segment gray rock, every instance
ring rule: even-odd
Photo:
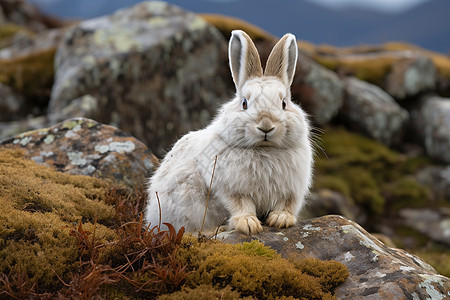
[[[15,121],[4,122],[0,122],[0,140],[22,133],[28,131],[35,130],[46,127],[50,125],[47,116],[39,116]]]
[[[407,124],[409,119],[409,115],[407,111],[400,107],[391,96],[380,88],[376,86],[353,77],[350,77],[345,80],[345,88],[346,94],[343,106],[340,111],[341,118],[347,122],[351,128],[389,146],[400,143]]]
[[[82,117],[87,118],[94,119],[98,112],[100,105],[98,99],[91,95],[85,95],[79,98],[74,99],[65,107],[60,110],[49,115],[49,121],[54,124],[54,123],[61,122],[67,119],[75,117]]]
[[[133,190],[137,186],[143,186],[151,175],[158,161],[148,148],[140,141],[114,127],[102,124],[86,118],[73,118],[50,127],[27,132],[11,137],[0,142],[0,147],[12,149],[23,149],[25,156],[39,163],[53,168],[59,171],[74,174],[93,176],[108,180],[113,184]]]
[[[361,208],[354,204],[351,200],[347,198],[343,195],[335,191],[327,189],[320,189],[309,196],[306,208],[302,212],[302,218],[308,218],[319,217],[321,216],[334,214],[335,215],[341,215],[347,218],[352,220],[356,220],[360,224],[364,224],[367,220],[367,215]]]
[[[323,67],[301,52],[299,54],[297,68],[292,87],[293,100],[299,102],[311,116],[312,120],[318,125],[324,125],[337,115],[339,110],[343,103],[344,89],[343,83],[335,73]]]
[[[9,46],[0,50],[0,59],[4,60],[9,59],[14,59],[20,57],[27,56],[31,54],[36,53],[43,51],[47,51],[51,49],[56,49],[63,35],[67,28],[61,28],[59,29],[55,29],[43,31],[38,33],[34,35],[16,34],[13,43]]]
[[[301,258],[312,257],[324,260],[336,260],[346,265],[349,271],[350,275],[344,283],[336,288],[336,299],[447,299],[450,295],[450,279],[440,275],[429,265],[421,259],[402,250],[387,247],[357,224],[339,216],[327,216],[300,222],[296,226],[281,230],[265,227],[261,234],[250,237],[234,231],[221,233],[220,236],[224,238],[224,242],[233,243],[240,243],[256,239],[277,250],[285,258]]]
[[[25,100],[23,96],[18,94],[14,92],[12,88],[4,84],[0,83],[0,121],[8,121],[15,120],[26,117],[26,116],[22,114],[21,108],[24,106]]]
[[[427,236],[433,240],[450,245],[450,208],[441,207],[437,209],[425,208],[427,209],[417,209],[407,208],[400,210],[399,214],[403,220],[401,221],[405,224],[417,230],[423,234]]]
[[[205,125],[209,122],[221,101],[230,96],[231,78],[227,65],[226,41],[216,29],[194,14],[163,2],[152,1],[140,3],[132,7],[119,11],[112,15],[84,21],[67,32],[58,50],[55,64],[56,78],[49,107],[49,114],[58,114],[75,99],[88,95],[98,99],[98,109],[93,117],[102,123],[113,124],[143,140],[160,154],[174,142],[182,134]]]
[[[446,163],[450,163],[450,98],[442,98],[435,96],[421,98],[420,104],[411,112],[412,124],[412,131],[416,136],[416,137],[425,148],[427,155],[436,160]]]
[[[428,166],[418,172],[416,175],[417,180],[421,183],[429,187],[433,194],[435,198],[441,201],[450,201],[450,165],[446,166]]]
[[[398,52],[399,59],[391,65],[391,70],[385,78],[385,83],[383,87],[388,93],[397,99],[402,99],[419,94],[419,93],[432,90],[436,87],[437,79],[437,70],[430,58],[422,54],[411,51]]]

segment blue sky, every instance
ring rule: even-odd
[[[382,11],[389,12],[399,12],[410,8],[421,3],[425,2],[430,0],[306,0],[311,2],[321,4],[329,7],[338,8],[348,6],[364,7]]]
[[[314,3],[321,4],[328,7],[337,8],[346,7],[344,6],[363,7],[373,9],[385,12],[390,12],[394,13],[403,11],[421,3],[431,0],[306,0]],[[30,2],[37,3],[47,3],[63,1],[77,1],[75,0],[33,0]],[[235,0],[209,0],[212,1],[237,1]],[[96,1],[98,0],[91,0]]]

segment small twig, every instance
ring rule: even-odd
[[[155,193],[156,193],[156,197],[158,202],[159,212],[159,222],[158,227],[160,230],[161,226],[162,217],[161,208],[160,201],[157,190]]]
[[[208,192],[207,197],[205,208],[205,210],[203,218],[202,225],[200,230],[200,234],[202,233],[205,220],[206,216],[207,209],[210,196],[211,189],[214,176],[215,169],[217,161],[217,156],[216,154],[215,159],[212,174],[210,183]]]

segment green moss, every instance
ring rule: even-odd
[[[27,29],[18,25],[11,23],[3,23],[5,24],[0,24],[0,48],[2,48],[9,45],[10,43],[11,38],[16,34],[20,32],[24,32],[26,34],[31,34]]]
[[[388,199],[391,204],[393,209],[397,210],[403,207],[422,207],[427,205],[430,198],[430,193],[429,189],[422,185],[417,182],[414,178],[410,177],[403,177],[396,181],[391,184],[388,184],[384,190],[385,197]]]
[[[390,208],[401,208],[390,204],[397,203],[406,206],[410,203],[426,203],[430,198],[430,194],[427,188],[418,183],[411,175],[426,164],[429,160],[419,157],[406,157],[392,150],[377,142],[357,134],[351,133],[342,128],[327,128],[322,137],[323,143],[328,159],[320,158],[316,160],[316,175],[314,189],[326,188],[340,192],[367,210],[372,215],[381,215],[388,204]]]
[[[10,60],[0,60],[0,82],[9,86],[16,90],[19,93],[24,95],[32,105],[42,107],[40,108],[47,106],[49,100],[54,79],[54,59],[56,48],[54,48],[47,50],[38,52],[25,56]]]
[[[276,251],[255,240],[254,241],[247,243],[249,242],[244,242],[243,244],[238,246],[238,249],[244,253],[248,255],[261,256],[267,257],[269,259],[273,259],[278,257],[278,255]]]
[[[185,286],[194,289],[202,285],[213,286],[218,290],[228,287],[244,296],[252,296],[258,299],[274,299],[278,297],[289,297],[315,299],[331,299],[334,288],[345,280],[348,275],[346,267],[340,263],[333,261],[322,261],[314,259],[303,260],[292,262],[282,258],[273,250],[256,241],[242,245],[231,245],[214,242],[200,243],[191,241],[186,243],[186,247],[179,249],[178,254],[180,259],[189,265],[192,271],[187,277]]]
[[[21,152],[8,150],[1,150],[0,155],[0,198],[3,206],[0,212],[0,273],[26,274],[32,282],[36,281],[42,290],[51,290],[62,285],[57,276],[67,281],[70,272],[75,270],[78,263],[79,252],[76,240],[69,235],[69,229],[81,221],[85,222],[86,230],[94,231],[94,223],[96,219],[98,223],[95,230],[97,238],[106,243],[114,238],[114,232],[105,226],[115,215],[114,209],[101,201],[105,194],[106,185],[98,179],[85,176],[77,176],[60,173],[29,160],[23,159]]]

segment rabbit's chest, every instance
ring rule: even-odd
[[[264,205],[275,202],[281,198],[288,197],[292,192],[292,173],[295,173],[296,163],[284,152],[282,156],[275,153],[253,153],[250,151],[242,151],[239,155],[229,154],[223,157],[222,163],[218,160],[217,176],[218,180],[214,180],[219,187],[225,189],[228,193],[246,195],[254,199],[255,202]]]

